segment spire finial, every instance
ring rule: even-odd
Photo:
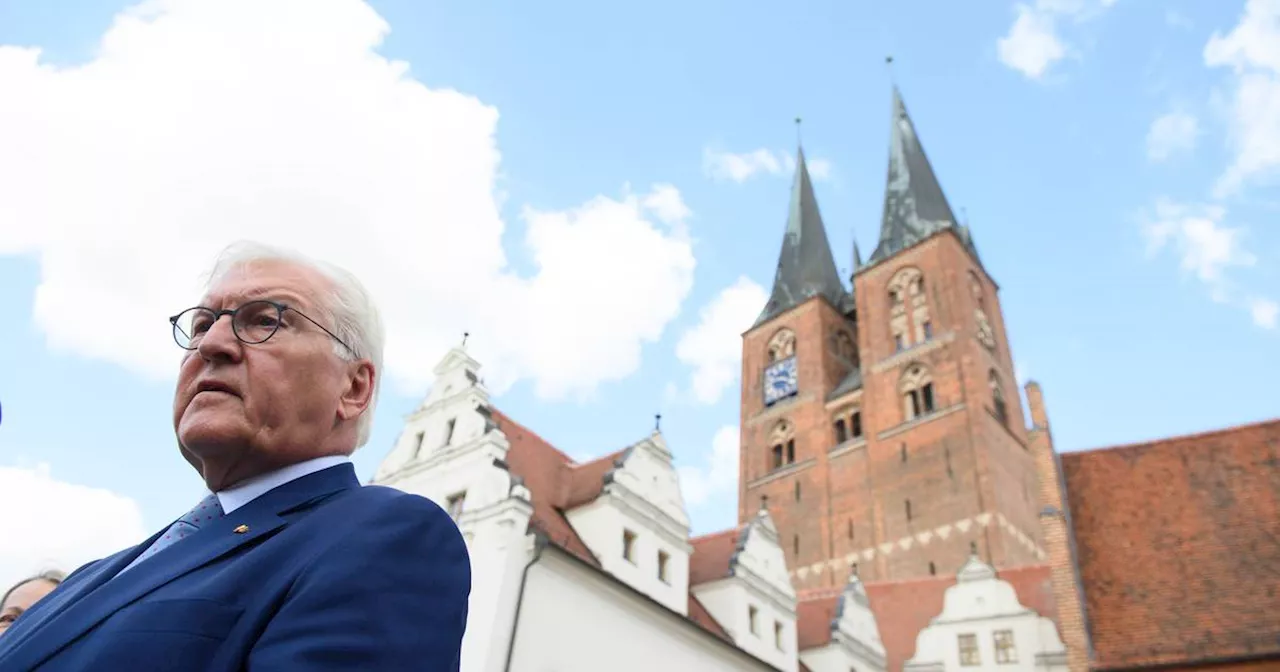
[[[461,347],[465,348],[469,336],[469,332],[464,332],[462,341],[461,343]]]
[[[885,58],[886,69],[888,73],[891,84],[896,87],[896,79],[894,75],[893,62],[893,56],[888,54]]]
[[[660,431],[660,422],[662,417],[660,413],[655,414],[655,426],[654,431],[656,432]]]
[[[802,136],[801,131],[802,121],[801,117],[796,116],[795,120],[796,130],[796,136],[797,148],[802,147]]]

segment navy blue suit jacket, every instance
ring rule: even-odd
[[[142,672],[380,670],[457,671],[470,589],[470,564],[462,535],[448,515],[428,499],[379,486],[361,487],[349,463],[319,471],[277,487],[117,577],[118,573],[155,539],[78,569],[61,586],[18,619],[0,639],[0,669],[6,672],[137,671]]]

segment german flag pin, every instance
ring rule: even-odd
[[[232,531],[237,534],[243,534],[249,531],[249,526],[241,524]]]

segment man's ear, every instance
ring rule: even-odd
[[[362,359],[348,364],[348,385],[339,401],[337,412],[338,418],[343,421],[352,420],[364,413],[372,403],[376,377],[376,372],[373,365],[369,360]]]

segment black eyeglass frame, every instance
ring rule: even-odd
[[[230,316],[233,335],[242,343],[249,345],[257,345],[265,342],[274,336],[283,322],[283,315],[287,310],[299,315],[314,325],[347,349],[353,356],[360,357],[356,350],[324,326],[304,313],[284,303],[263,299],[259,299],[244,303],[234,309],[227,309],[217,310],[202,306],[194,306],[168,318],[172,327],[172,334],[176,344],[185,350],[192,351],[198,349],[198,345],[194,347],[184,346],[179,336],[180,328],[177,323],[182,316],[194,310],[202,310],[213,314],[213,319],[210,323],[210,328],[223,316]],[[277,309],[277,323],[269,334],[260,340],[255,341],[247,340],[241,336],[237,327],[236,316],[246,307],[261,304],[269,305]]]

